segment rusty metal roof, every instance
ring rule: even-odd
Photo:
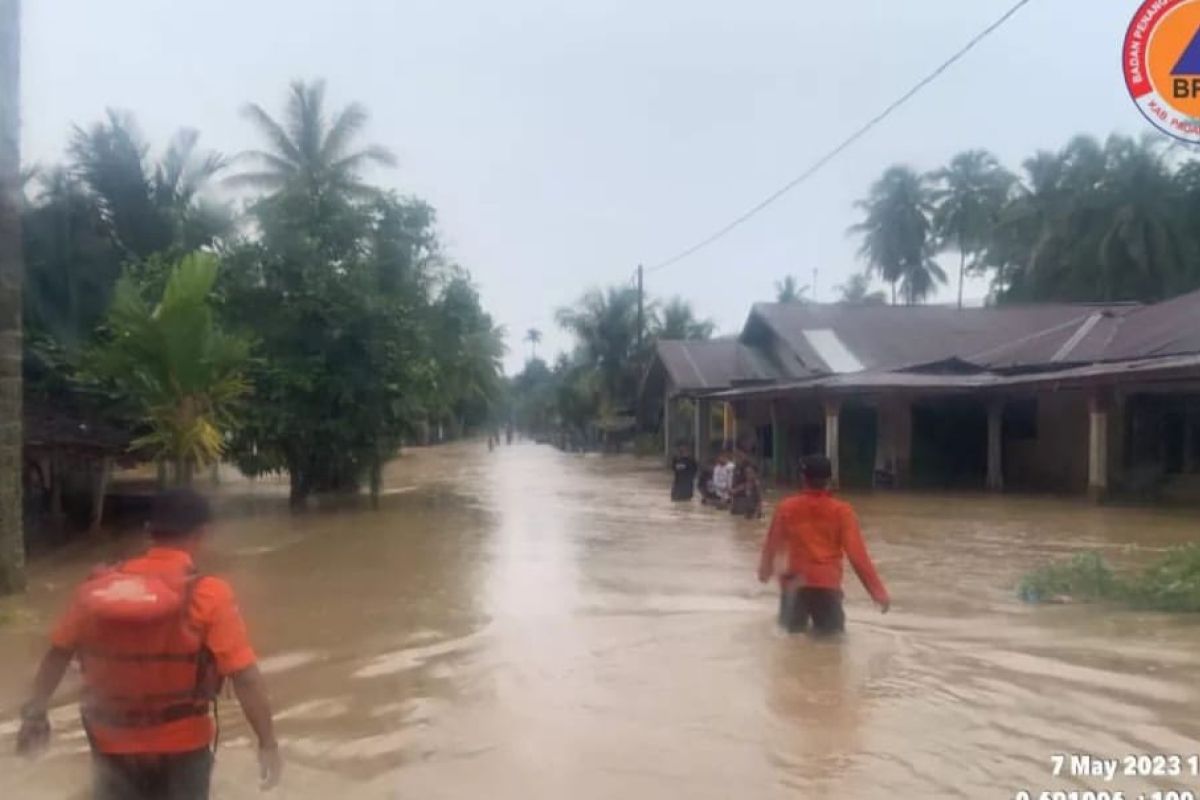
[[[853,306],[802,304],[756,304],[751,315],[761,318],[811,370],[820,373],[846,372],[829,363],[813,342],[813,332],[830,331],[866,370],[893,370],[943,362],[955,358],[988,368],[1006,368],[1053,363],[1091,362],[1110,340],[1117,319],[1138,307],[1125,305],[1105,306],[1052,304],[960,309],[934,306]]]
[[[1200,352],[1200,291],[1196,291],[1156,304],[1142,307],[1126,315],[1104,354],[1105,359],[1123,359],[1144,358]]]
[[[664,340],[657,343],[657,354],[677,391],[704,391],[731,387],[736,384],[771,380],[779,376],[756,351],[732,337],[712,340]]]
[[[806,390],[830,394],[907,389],[938,393],[951,393],[985,389],[1014,389],[1048,383],[1061,387],[1099,383],[1108,384],[1117,383],[1124,377],[1158,381],[1185,379],[1193,381],[1200,377],[1200,354],[1185,354],[1160,358],[1078,365],[1048,371],[1011,374],[984,372],[965,374],[875,371],[850,374],[817,376],[806,380],[792,380],[761,386],[736,388],[710,394],[716,399],[783,396]]]
[[[954,391],[1054,381],[1090,381],[1116,379],[1123,375],[1154,376],[1165,374],[1200,377],[1200,290],[1159,304],[1051,304],[959,309],[933,306],[851,306],[804,304],[755,304],[740,340],[726,339],[704,342],[659,342],[659,357],[679,390],[714,394],[718,397],[764,395],[803,388],[833,391],[918,388]]]

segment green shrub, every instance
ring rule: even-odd
[[[1018,586],[1018,594],[1024,601],[1034,603],[1049,602],[1062,595],[1077,600],[1093,600],[1110,599],[1120,594],[1119,582],[1110,567],[1098,554],[1089,552],[1075,555],[1069,561],[1045,565],[1025,575]]]
[[[1132,576],[1119,577],[1097,553],[1078,554],[1068,561],[1045,565],[1025,575],[1018,584],[1018,596],[1026,602],[1035,603],[1051,602],[1060,596],[1082,601],[1115,600],[1135,609],[1176,612],[1200,612],[1200,543],[1171,548],[1162,558]]]
[[[1182,547],[1173,548],[1162,558],[1145,569],[1136,580],[1126,587],[1126,599],[1131,606],[1139,609],[1184,612],[1200,612],[1200,544],[1190,544]]]

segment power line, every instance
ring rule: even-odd
[[[802,173],[737,218],[698,243],[647,269],[646,273],[653,273],[679,262],[722,238],[772,204],[781,197],[811,177],[882,122],[940,76],[1028,4],[1032,0],[1019,0],[1001,16],[1001,17],[977,34],[954,54],[882,111],[859,128],[834,148],[822,156]]]

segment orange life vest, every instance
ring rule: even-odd
[[[150,727],[191,717],[207,715],[220,687],[211,654],[204,646],[203,633],[191,619],[190,608],[195,585],[202,578],[194,572],[149,574],[126,572],[119,567],[98,569],[80,588],[77,600],[85,615],[77,651],[84,683],[82,709],[84,720],[112,728]]]

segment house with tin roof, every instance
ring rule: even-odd
[[[1119,492],[1200,495],[1200,291],[1157,304],[1047,304],[975,308],[777,304],[755,304],[739,336],[707,342],[661,341],[643,382],[640,408],[643,424],[661,431],[665,447],[686,439],[702,460],[723,444],[752,448],[777,480],[795,481],[800,457],[822,451],[832,459],[841,485],[1005,489],[1105,495]]]

